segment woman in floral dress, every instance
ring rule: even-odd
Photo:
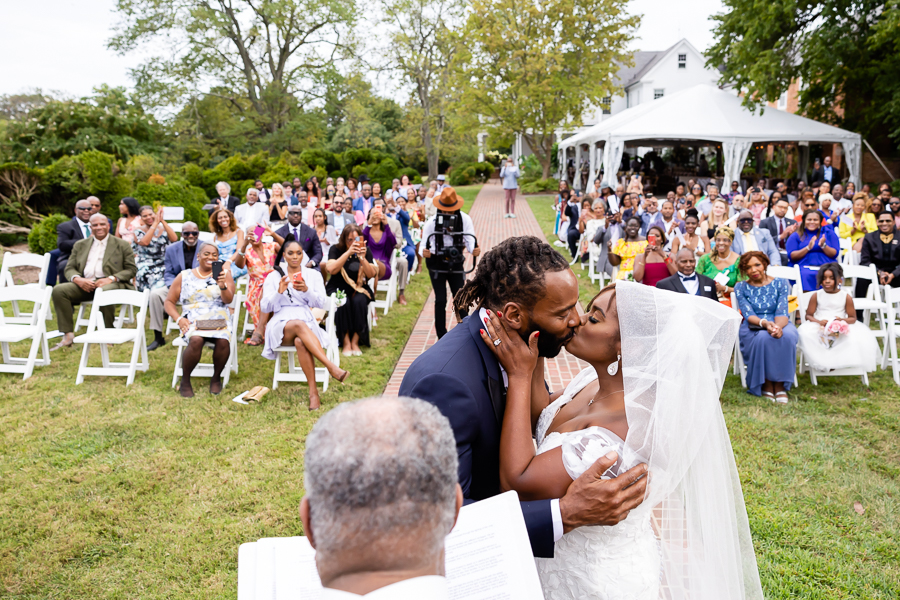
[[[247,233],[242,246],[237,255],[235,265],[239,268],[247,268],[249,276],[248,291],[245,306],[256,328],[250,339],[245,341],[246,345],[257,346],[264,344],[264,333],[269,314],[260,312],[260,304],[264,283],[267,275],[273,271],[274,259],[281,246],[274,242],[264,242],[256,237],[252,229]],[[264,232],[268,238],[274,234],[267,225]]]
[[[142,206],[140,210],[141,225],[134,230],[134,241],[132,242],[137,270],[135,277],[135,286],[138,291],[150,290],[165,287],[164,275],[165,267],[164,261],[167,244],[177,241],[177,235],[163,217],[163,211],[161,207],[158,213],[154,213],[151,206]]]

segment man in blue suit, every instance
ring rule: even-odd
[[[164,332],[166,319],[164,304],[170,287],[175,279],[183,270],[197,268],[199,230],[197,224],[187,220],[182,226],[182,240],[168,245],[165,252],[164,261],[164,277],[165,287],[153,289],[150,294],[149,302],[150,326],[154,333],[154,340],[146,349],[151,352],[165,344]]]
[[[744,209],[738,216],[737,224],[738,228],[732,245],[732,250],[742,256],[745,252],[757,250],[765,253],[768,257],[771,265],[782,266],[780,251],[768,230],[755,226],[752,212]]]
[[[578,282],[564,258],[548,244],[535,237],[508,238],[488,252],[479,264],[475,275],[456,295],[454,303],[458,313],[474,304],[479,308],[413,362],[401,383],[400,394],[425,400],[435,405],[449,420],[454,432],[459,460],[459,481],[467,504],[500,494],[499,463],[500,434],[506,399],[506,375],[496,358],[479,336],[487,309],[501,312],[508,323],[525,339],[536,331],[540,332],[538,348],[540,357],[554,357],[574,335],[582,320],[578,310]],[[521,502],[534,556],[548,558],[553,556],[555,542],[567,531],[583,525],[615,525],[642,501],[646,483],[645,466],[641,465],[613,480],[601,480],[600,475],[617,460],[615,454],[602,459],[570,485],[565,495],[559,499]],[[539,388],[543,380],[544,362],[542,358],[537,361],[534,380]]]

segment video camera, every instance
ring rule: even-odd
[[[425,248],[430,247],[431,238],[435,237],[434,250],[429,267],[430,271],[436,273],[460,273],[467,274],[475,270],[475,257],[473,256],[472,268],[465,270],[465,236],[472,237],[477,248],[477,238],[472,234],[464,233],[462,217],[459,211],[450,213],[448,212],[438,211],[435,217],[435,230],[425,241]],[[449,245],[445,245],[445,236],[451,237],[453,242]]]

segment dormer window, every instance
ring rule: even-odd
[[[679,54],[678,57],[678,68],[681,69],[685,69],[686,67],[686,54]]]

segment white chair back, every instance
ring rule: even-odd
[[[33,309],[28,317],[22,316],[17,322],[11,322],[10,318],[4,317],[0,308],[0,352],[2,352],[2,363],[0,363],[0,372],[23,374],[23,380],[27,380],[32,374],[35,366],[45,366],[50,364],[50,359],[46,328],[47,315],[49,310],[52,288],[48,287],[13,286],[0,288],[0,304],[10,302],[15,306],[18,301],[33,303]],[[13,356],[11,345],[31,339],[31,343],[28,357],[22,358]],[[42,356],[38,360],[39,350]]]
[[[6,251],[3,256],[2,267],[0,267],[0,287],[16,286],[15,282],[12,276],[11,269],[19,267],[33,267],[41,269],[36,287],[43,289],[46,285],[46,281],[51,255],[48,253],[41,255],[26,253],[13,253]]]
[[[37,326],[40,319],[49,307],[50,301],[50,289],[24,286],[14,286],[10,287],[0,287],[0,304],[8,302],[12,303],[19,302],[29,302],[34,303],[35,310],[30,313],[24,321],[18,321],[18,324],[33,326]],[[9,324],[14,322],[8,315],[4,315],[4,323]],[[0,307],[0,313],[2,313],[2,307]]]

